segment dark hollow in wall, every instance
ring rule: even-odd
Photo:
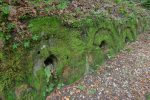
[[[52,54],[53,55],[48,56],[44,62],[45,66],[51,65],[55,66],[55,65],[57,61],[57,60],[56,56]]]
[[[99,46],[102,50],[103,50],[107,49],[107,45],[106,41],[102,41]]]

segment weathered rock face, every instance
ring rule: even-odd
[[[90,69],[94,69],[102,63],[105,59],[113,57],[118,51],[122,49],[125,44],[125,43],[130,42],[135,40],[137,36],[137,34],[142,32],[146,29],[145,26],[148,23],[141,23],[146,19],[142,18],[138,19],[136,18],[132,18],[132,17],[128,19],[120,21],[121,20],[116,20],[97,18],[97,19],[90,17],[87,22],[84,20],[80,22],[76,22],[76,23],[71,25],[78,25],[78,27],[74,28],[69,28],[63,25],[61,21],[54,17],[47,17],[45,18],[39,18],[35,19],[30,22],[29,27],[32,33],[40,35],[43,39],[41,41],[39,45],[37,45],[33,54],[34,56],[34,62],[33,73],[36,74],[36,72],[42,68],[49,67],[54,76],[54,72],[57,77],[59,77],[60,82],[61,81],[67,83],[71,83],[77,80],[83,75]],[[46,37],[46,39],[45,39],[42,37]]]

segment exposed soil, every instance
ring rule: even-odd
[[[84,78],[77,82],[71,85],[63,87],[62,89],[58,90],[58,89],[54,91],[51,95],[47,97],[47,100],[146,100],[146,94],[147,96],[150,92],[150,34],[148,34],[144,33],[139,36],[138,40],[126,46],[125,49],[120,52],[116,57],[109,60],[98,69],[97,70],[90,73],[84,77]]]

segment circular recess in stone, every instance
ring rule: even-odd
[[[66,58],[69,59],[68,55]]]
[[[57,57],[56,56],[52,54],[53,55],[48,56],[44,61],[45,66],[53,65],[52,66],[54,67],[57,62]]]
[[[37,54],[40,54],[40,51],[38,51]]]
[[[104,40],[100,43],[99,47],[103,50],[107,49],[107,44],[105,40]]]
[[[125,39],[125,43],[128,43],[129,42],[129,38],[127,36]]]

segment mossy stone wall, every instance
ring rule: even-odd
[[[40,38],[38,42],[34,44],[33,49],[32,47],[30,51],[19,48],[14,52],[10,52],[10,60],[8,55],[8,57],[3,57],[8,60],[1,59],[4,54],[5,55],[3,50],[1,50],[0,55],[0,61],[4,62],[6,67],[1,68],[6,68],[9,73],[5,72],[5,74],[1,73],[0,90],[4,90],[6,84],[11,83],[16,80],[23,83],[27,84],[27,87],[22,90],[23,93],[18,96],[18,98],[22,97],[23,98],[33,98],[30,100],[34,100],[37,96],[37,93],[42,100],[46,95],[48,93],[60,83],[70,84],[80,79],[84,75],[90,71],[90,69],[95,69],[101,65],[104,61],[113,57],[117,54],[116,53],[123,49],[127,42],[131,42],[136,40],[138,34],[142,33],[148,29],[150,24],[150,20],[145,17],[131,17],[123,19],[117,20],[102,17],[98,16],[92,16],[79,21],[74,22],[68,26],[59,18],[54,16],[55,17],[41,17],[33,19],[29,22],[28,27],[32,34],[36,34]],[[12,66],[17,66],[17,72],[10,68],[8,67],[14,65]],[[14,94],[10,92],[6,95]],[[44,74],[46,71],[46,75]],[[13,73],[16,72],[17,74]]]
[[[62,21],[57,19],[59,18],[53,17],[45,17],[43,18],[38,18],[31,21],[30,21],[29,25],[29,29],[30,29],[32,33],[40,35],[42,39],[41,44],[37,46],[36,51],[40,51],[40,55],[38,58],[36,55],[35,59],[42,59],[43,61],[43,65],[40,67],[44,66],[46,67],[44,64],[44,60],[48,57],[52,55],[57,59],[57,60],[54,65],[55,70],[60,80],[60,81],[64,82],[68,84],[73,82],[77,80],[82,76],[90,69],[94,69],[101,65],[106,59],[116,56],[114,55],[121,50],[127,42],[131,42],[135,40],[136,40],[138,34],[143,32],[147,29],[145,29],[148,25],[148,23],[144,23],[148,19],[144,18],[131,18],[133,17],[123,20],[113,20],[105,18],[92,18],[92,17],[82,21],[78,22],[72,23],[72,28],[69,28],[65,26]],[[43,38],[44,37],[48,38],[47,39],[47,40]],[[51,64],[53,63],[52,61]]]

